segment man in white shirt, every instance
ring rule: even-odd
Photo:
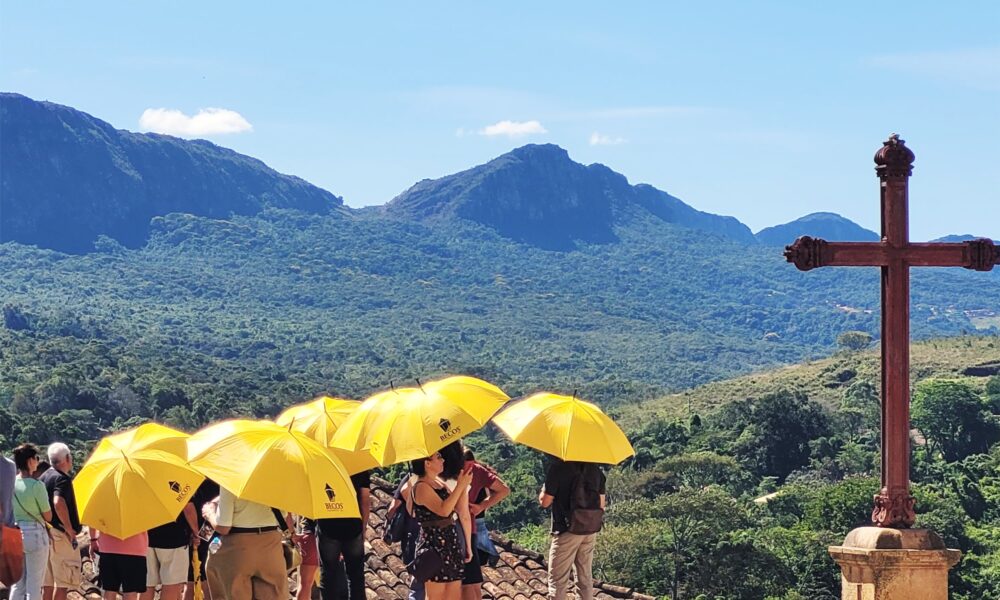
[[[234,600],[287,600],[289,596],[284,557],[282,549],[282,535],[279,529],[278,516],[272,508],[258,503],[240,499],[223,487],[220,492],[217,509],[213,511],[211,503],[206,504],[203,514],[219,535],[222,542],[217,551],[209,556],[206,568],[208,583],[213,597]]]

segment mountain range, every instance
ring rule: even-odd
[[[161,385],[184,385],[187,396],[214,394],[266,403],[321,391],[361,395],[377,386],[430,373],[469,372],[492,378],[517,393],[545,387],[579,392],[600,401],[630,401],[739,373],[829,353],[844,330],[878,331],[878,275],[874,269],[825,269],[803,274],[786,263],[778,246],[802,233],[837,239],[871,234],[834,215],[815,215],[756,236],[737,219],[701,212],[651,185],[635,185],[603,165],[580,165],[555,145],[526,145],[477,167],[436,180],[422,180],[381,207],[351,210],[335,195],[214,144],[117,130],[100,120],[69,108],[6,93],[0,97],[0,242],[0,346],[16,344],[18,357],[49,356],[55,343],[67,362],[99,348],[102,362],[59,371],[124,374],[100,380],[115,395],[122,385],[147,392]],[[1000,310],[997,275],[925,268],[914,274],[913,333],[918,338],[998,329]],[[8,376],[9,393],[45,394],[44,378],[58,376],[23,358],[24,370]],[[137,376],[136,364],[148,365],[157,383],[124,383]],[[4,399],[4,375],[0,372],[0,404]]]
[[[320,214],[349,210],[340,198],[296,177],[280,174],[259,161],[203,140],[184,140],[164,135],[135,133],[118,129],[90,115],[65,106],[33,100],[18,94],[4,93],[0,95],[0,158],[4,167],[0,173],[0,241],[15,241],[75,254],[90,252],[100,235],[112,238],[128,248],[140,247],[149,238],[151,218],[177,212],[222,219],[232,214],[253,215],[270,208],[287,208]],[[420,181],[378,209],[383,215],[404,220],[437,221],[459,218],[485,225],[508,238],[546,249],[568,250],[580,243],[611,243],[617,240],[615,227],[641,215],[652,215],[663,222],[717,234],[743,243],[781,246],[805,234],[836,240],[875,240],[879,236],[834,213],[816,213],[754,233],[736,218],[701,212],[669,194],[646,184],[631,185],[625,177],[600,164],[582,165],[571,160],[565,149],[548,144],[522,146],[489,162],[440,179]]]

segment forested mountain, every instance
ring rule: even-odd
[[[772,246],[782,246],[790,244],[799,237],[806,235],[825,239],[829,241],[877,241],[881,238],[877,233],[867,229],[835,213],[825,212],[816,212],[784,224],[770,227],[761,230],[755,236],[760,243]]]
[[[462,218],[490,227],[506,237],[546,249],[571,249],[578,243],[607,243],[619,241],[614,228],[628,223],[633,219],[651,215],[667,223],[718,234],[738,241],[753,242],[751,231],[736,219],[697,211],[678,199],[649,185],[630,185],[625,177],[600,164],[584,165],[572,161],[565,150],[553,144],[522,146],[483,165],[435,180],[422,180],[384,206],[386,215],[423,220]]]
[[[290,208],[325,214],[341,206],[341,199],[298,178],[277,173],[260,161],[203,140],[190,141],[157,134],[139,134],[113,128],[110,124],[66,106],[33,100],[18,94],[0,92],[0,242],[14,241],[76,254],[89,252],[101,234],[134,249],[146,243],[151,217],[177,212],[220,218],[235,214],[255,214],[268,207]]]

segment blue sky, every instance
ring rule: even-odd
[[[836,211],[872,229],[878,230],[878,190],[871,157],[889,132],[899,131],[918,155],[911,185],[911,236],[918,240],[951,233],[1000,234],[1000,2],[722,2],[292,3],[182,2],[31,2],[0,0],[0,89],[73,106],[129,130],[153,126],[188,134],[228,130],[203,137],[259,158],[280,171],[298,175],[337,194],[354,206],[383,203],[415,182],[465,169],[526,143],[557,143],[580,163],[602,162],[636,182],[650,183],[703,210],[736,216],[755,230],[819,210]],[[224,109],[187,119],[208,108]]]

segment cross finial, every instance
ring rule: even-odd
[[[887,177],[909,177],[912,173],[912,168],[915,157],[914,153],[905,145],[905,140],[901,139],[897,133],[892,133],[875,155],[874,159],[878,176],[883,179]]]

